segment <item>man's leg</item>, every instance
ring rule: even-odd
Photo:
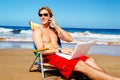
[[[98,65],[94,59],[93,58],[89,58],[84,62],[86,63],[90,66],[97,69],[102,71],[104,72],[106,71],[99,66]]]
[[[90,78],[94,80],[120,80],[120,78],[114,77],[104,72],[90,66],[84,62],[83,61],[79,61],[76,65],[74,70],[76,70],[81,72],[88,76]]]

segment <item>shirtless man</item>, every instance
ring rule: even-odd
[[[73,39],[72,38],[70,34],[62,29],[63,28],[60,28],[53,17],[53,15],[51,11],[48,7],[43,7],[39,9],[38,14],[40,18],[41,22],[41,23],[34,32],[32,36],[38,50],[42,48],[49,48],[49,50],[47,50],[42,54],[47,56],[45,56],[46,62],[47,62],[57,67],[61,73],[61,74],[67,78],[69,78],[70,75],[73,70],[78,71],[83,73],[89,77],[90,78],[94,80],[120,80],[119,78],[115,77],[112,76],[108,74],[101,68],[97,65],[94,59],[89,57],[85,56],[80,57],[77,59],[68,60],[60,57],[54,54],[57,52],[59,52],[58,47],[59,47],[58,44],[58,37],[63,40],[68,42],[72,42]],[[68,53],[72,52],[72,49],[66,48],[60,50],[63,52]],[[50,26],[50,24],[51,22],[53,27]]]

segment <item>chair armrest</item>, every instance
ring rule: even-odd
[[[34,52],[38,52],[48,50],[50,48],[42,48],[38,50],[33,50]]]

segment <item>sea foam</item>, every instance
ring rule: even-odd
[[[84,31],[86,32],[69,32],[73,38],[73,42],[71,43],[74,43],[88,41],[94,40],[96,43],[94,44],[120,44],[120,34],[105,34],[95,33],[88,31]],[[7,28],[0,28],[0,40],[5,41],[32,41],[32,36],[31,38],[32,34],[32,33],[30,29],[22,30],[13,29]],[[61,42],[66,43],[64,41]]]

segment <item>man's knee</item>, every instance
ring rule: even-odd
[[[86,62],[91,62],[95,63],[96,62],[95,59],[94,59],[90,57],[91,58],[89,58],[84,62],[88,63]]]
[[[80,60],[80,62],[79,60],[75,66],[74,70],[78,70],[77,71],[79,70],[80,71],[82,67],[84,67],[85,62],[84,62]]]

